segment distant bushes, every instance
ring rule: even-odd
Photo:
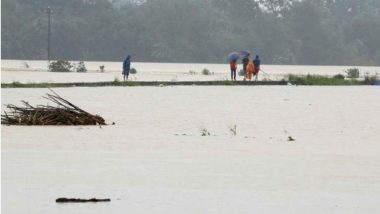
[[[333,76],[334,79],[343,80],[345,79],[345,76],[341,74],[338,74]]]
[[[130,70],[130,74],[137,74],[137,70],[135,68],[131,68]]]
[[[52,72],[71,72],[73,67],[70,62],[62,60],[57,60],[59,61],[51,62],[49,65],[49,71]]]
[[[377,74],[375,75],[369,75],[368,73],[364,76],[364,80],[362,79],[358,79],[360,76],[360,70],[357,68],[350,68],[345,71],[346,75],[340,74],[334,75],[333,77],[318,75],[294,75],[292,74],[288,75],[288,81],[291,83],[299,85],[379,85],[379,78]]]
[[[367,74],[364,78],[364,82],[367,84],[374,85],[380,85],[380,79],[378,75],[371,75]]]
[[[80,61],[78,64],[73,66],[75,68],[76,72],[87,72],[87,70],[85,66],[83,61]]]
[[[347,74],[347,78],[353,79],[358,78],[359,78],[360,74],[360,72],[358,68],[351,68],[346,71],[344,72]]]
[[[202,70],[202,74],[205,75],[211,75],[210,69],[209,71],[207,68],[205,68]]]
[[[106,66],[103,65],[99,66],[100,72],[103,72],[101,73],[105,72],[105,67]]]
[[[331,77],[318,75],[294,75],[290,74],[289,76],[288,74],[288,81],[293,84],[300,85],[359,85],[364,84],[366,83],[360,81],[354,80],[346,80],[340,76]]]
[[[75,72],[73,71],[80,72],[87,72],[87,70],[83,61],[78,62],[77,64],[75,63],[70,63],[69,61],[61,60],[57,60],[59,61],[51,62],[49,65],[49,71],[52,72]]]

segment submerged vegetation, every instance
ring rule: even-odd
[[[286,85],[290,83],[292,85],[310,85],[308,86],[317,85],[321,86],[362,85],[380,85],[378,75],[366,75],[362,80],[354,79],[346,79],[343,75],[339,74],[332,77],[319,75],[296,75],[290,74],[284,80],[278,81],[264,80],[266,81],[231,81],[227,80],[215,81],[120,81],[116,76],[114,81],[104,82],[82,82],[60,83],[22,83],[18,82],[6,83],[1,83],[1,88],[43,88],[66,87],[92,87],[115,86],[186,86],[239,86],[278,85]]]
[[[201,132],[201,136],[209,136],[212,134],[205,128],[203,128],[199,131]]]
[[[137,70],[135,68],[131,68],[130,70],[130,74],[137,74]]]
[[[360,74],[360,72],[358,68],[351,68],[346,71],[344,72],[347,74],[347,78],[349,78],[354,79],[359,78]]]
[[[100,116],[91,114],[85,111],[68,101],[64,99],[57,94],[47,94],[44,98],[58,106],[53,106],[49,105],[43,106],[42,105],[34,106],[30,105],[27,101],[22,101],[24,106],[18,106],[11,104],[5,105],[9,110],[7,113],[5,110],[4,115],[1,115],[1,123],[8,125],[106,125],[104,119]]]
[[[338,75],[334,75],[333,78],[336,79],[344,80],[345,78],[345,76],[341,74],[336,74]]]
[[[49,65],[49,71],[52,72],[72,72],[73,65],[70,62],[62,60],[58,60],[58,61],[51,62]]]
[[[86,69],[85,65],[83,61],[80,61],[80,62],[75,65],[74,65],[76,72],[87,72],[87,67]]]
[[[288,80],[291,84],[300,85],[364,85],[365,83],[364,81],[354,80],[347,80],[343,78],[343,79],[339,76],[331,77],[319,75],[295,75],[292,74],[288,75]]]
[[[237,125],[236,124],[234,125],[230,127],[229,126],[229,130],[233,136],[236,136],[237,134]]]
[[[211,75],[210,69],[209,71],[207,68],[204,68],[201,73],[204,75]]]
[[[288,81],[293,84],[300,85],[379,85],[379,78],[378,74],[371,75],[367,73],[364,77],[360,79],[360,70],[357,68],[351,68],[344,71],[347,75],[339,74],[335,75],[332,77],[320,75],[294,75],[292,74],[288,75]]]
[[[380,79],[378,75],[367,75],[369,74],[365,75],[364,79],[364,83],[372,85],[380,85]]]
[[[83,61],[81,61],[77,63],[70,63],[69,61],[61,60],[56,60],[58,61],[51,62],[49,65],[49,71],[52,72],[75,72],[73,71],[80,72],[87,72],[87,69]],[[103,67],[104,69],[104,66]]]
[[[103,65],[99,66],[100,72],[103,72],[101,73],[105,72],[105,67],[106,66]]]

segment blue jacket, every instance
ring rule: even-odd
[[[256,67],[260,67],[261,61],[259,58],[260,57],[256,55],[255,60],[254,58],[253,62],[255,66]]]
[[[123,61],[123,74],[127,75],[128,74],[129,74],[130,69],[131,59],[129,58],[131,58],[128,54],[127,58]]]

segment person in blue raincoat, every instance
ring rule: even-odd
[[[128,80],[129,73],[130,71],[131,57],[129,54],[123,62],[123,73],[122,71],[124,81],[127,80]]]
[[[255,77],[255,81],[259,80],[258,79],[258,75],[260,70],[261,61],[258,55],[256,55],[255,59],[253,61],[254,66],[254,70],[253,74]]]

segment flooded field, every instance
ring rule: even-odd
[[[380,87],[288,87],[284,86],[256,87],[194,87],[137,87],[63,88],[55,89],[60,95],[92,113],[101,114],[110,124],[115,121],[115,125],[99,127],[47,127],[1,126],[2,162],[2,213],[161,213],[350,213],[380,213],[378,203],[380,196]],[[19,100],[26,100],[33,104],[46,104],[46,100],[40,97],[49,91],[45,89],[2,89],[2,104],[20,104]],[[111,203],[89,204],[55,204],[57,197],[111,198]],[[210,136],[201,136],[202,130],[209,132]],[[2,70],[2,81],[7,81],[7,77]],[[296,141],[288,141],[290,136]]]
[[[48,82],[52,83],[61,82],[92,82],[122,80],[121,69],[122,65],[121,62],[84,62],[89,72],[85,73],[57,73],[47,72],[47,61],[3,60],[1,60],[1,83],[19,82],[24,83],[31,83]],[[198,81],[221,80],[226,80],[230,79],[229,64],[215,64],[157,63],[136,63],[132,62],[132,67],[137,69],[138,73],[130,76],[130,80],[135,81]],[[288,74],[315,74],[332,76],[338,74],[345,74],[344,71],[355,66],[303,66],[269,65],[261,65],[262,71],[259,76],[259,80],[282,80]],[[369,74],[373,75],[380,74],[380,67],[358,67],[362,75]],[[202,70],[207,68],[213,75],[202,75]],[[105,72],[100,72],[100,65],[105,65]],[[238,64],[238,70],[242,69],[242,65]],[[244,77],[237,77],[238,80],[242,80]]]

